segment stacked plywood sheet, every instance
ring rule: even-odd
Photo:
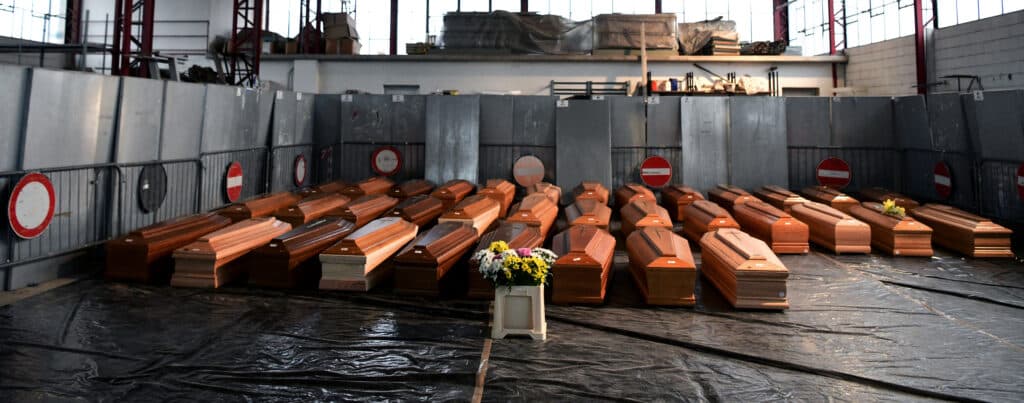
[[[593,226],[574,226],[556,235],[552,244],[552,251],[559,257],[552,267],[552,301],[559,304],[576,303],[598,304],[604,301],[608,281],[616,242],[614,237],[606,231]]]
[[[319,257],[322,267],[322,275],[318,288],[357,291],[368,291],[378,284],[389,279],[393,271],[393,267],[385,262],[416,236],[418,229],[416,225],[397,217],[385,217],[374,220],[323,251]]]
[[[506,221],[513,222],[521,222],[531,225],[536,226],[539,230],[542,236],[546,238],[557,217],[558,211],[558,206],[543,194],[539,193],[527,195],[522,201],[511,208]]]
[[[836,209],[820,203],[811,202],[792,206],[790,212],[792,216],[808,225],[810,233],[810,240],[816,244],[827,248],[838,254],[843,253],[870,253],[871,239],[871,230],[868,225],[855,219],[843,212]]]
[[[389,212],[385,215],[402,218],[420,227],[428,226],[434,222],[444,211],[443,203],[438,199],[425,193],[407,198],[398,204]]]
[[[685,217],[684,211],[685,207],[697,200],[704,200],[703,195],[698,191],[686,186],[678,185],[671,185],[662,189],[661,193],[662,197],[661,199],[663,207],[670,212],[670,214],[674,220],[682,222]]]
[[[949,206],[936,204],[926,204],[911,211],[913,217],[933,229],[933,242],[944,247],[964,254],[968,256],[982,258],[1010,258],[1014,257],[1011,247],[1012,230],[996,224],[985,218]]]
[[[248,272],[248,284],[265,287],[280,288],[317,288],[321,277],[321,269],[317,255],[327,248],[355,230],[355,226],[350,222],[339,218],[324,218],[300,226],[287,233],[275,238],[268,244],[255,249],[246,256],[246,265]]]
[[[882,204],[874,202],[865,202],[861,205],[852,207],[848,212],[851,216],[871,226],[871,245],[889,254],[901,256],[932,256],[933,252],[931,244],[932,234],[931,228],[909,217],[901,218],[884,214]]]
[[[234,203],[216,212],[236,222],[252,218],[270,216],[277,210],[293,204],[301,200],[301,196],[288,192],[280,192],[262,196],[238,203]]]
[[[400,200],[404,200],[414,196],[422,195],[426,195],[433,191],[434,187],[434,183],[430,181],[422,179],[412,179],[414,180],[409,180],[393,187],[388,191],[388,195]]]
[[[691,306],[695,304],[696,265],[686,240],[668,229],[657,227],[646,227],[633,232],[627,239],[627,248],[630,264],[630,271],[635,283],[642,293],[647,304],[658,305]]]
[[[173,219],[136,230],[124,237],[106,242],[106,263],[105,278],[113,280],[125,280],[165,284],[170,280],[174,262],[171,256],[173,251],[194,241],[205,234],[218,230],[230,224],[230,219],[214,213],[204,213]]]
[[[620,208],[621,224],[621,230],[624,235],[628,235],[639,228],[646,227],[660,227],[672,229],[672,221],[666,209],[658,205],[654,199],[639,199]]]
[[[527,194],[539,193],[543,194],[557,206],[560,202],[562,193],[562,189],[558,186],[547,182],[539,182],[528,187],[527,188]]]
[[[481,189],[478,193],[494,200],[499,203],[500,207],[499,215],[502,217],[506,216],[515,196],[516,188],[511,182],[503,179],[488,179],[485,185],[485,188]]]
[[[729,185],[719,184],[708,192],[710,201],[711,200],[724,208],[731,213],[736,205],[752,201],[757,199],[743,189]]]
[[[737,229],[720,229],[706,234],[701,238],[702,258],[701,272],[735,308],[780,310],[789,308],[786,283],[788,276],[788,270],[765,243]]]
[[[395,256],[395,291],[401,294],[436,296],[443,294],[461,293],[465,288],[466,273],[464,264],[456,266],[477,242],[478,238],[476,230],[470,225],[458,222],[442,222],[420,235]]]
[[[355,199],[367,195],[386,194],[395,186],[394,182],[386,177],[379,176],[367,178],[355,184],[352,184],[342,189],[341,193],[353,199]]]
[[[693,202],[684,209],[683,234],[689,239],[698,243],[705,233],[721,228],[734,228],[739,230],[740,226],[726,210],[711,201],[705,200],[699,200]]]
[[[809,229],[807,225],[793,217],[789,214],[767,203],[758,200],[741,204],[736,206],[733,213],[734,218],[741,226],[743,230],[767,243],[776,254],[803,254],[809,252]]]
[[[475,190],[475,186],[471,183],[465,180],[458,179],[449,181],[436,188],[431,195],[441,200],[444,204],[445,210],[449,209],[460,202],[471,194]]]
[[[565,208],[566,221],[570,226],[581,225],[592,225],[608,231],[612,210],[598,199],[590,198],[577,199],[576,201]]]
[[[607,204],[610,193],[608,189],[603,186],[600,182],[592,181],[583,181],[574,190],[574,200],[593,199],[602,204]]]
[[[380,194],[361,196],[339,209],[333,210],[326,215],[331,216],[339,216],[354,223],[357,228],[362,226],[379,217],[398,204],[398,200],[392,197]]]
[[[753,193],[763,201],[768,203],[775,207],[784,211],[788,211],[792,205],[808,202],[808,200],[801,196],[784,188],[778,186],[768,185],[757,190]]]
[[[468,197],[440,216],[439,223],[454,222],[466,224],[476,229],[478,236],[489,230],[496,222],[499,218],[500,206],[498,202],[484,195],[480,194]]]
[[[511,249],[528,248],[533,248],[542,246],[544,239],[537,228],[523,223],[505,222],[496,229],[483,235],[473,252],[487,248],[494,241],[505,241]],[[494,299],[494,287],[479,271],[479,262],[470,262],[470,268],[468,278],[468,289],[467,296],[471,298]]]
[[[860,204],[857,200],[835,189],[823,186],[814,186],[803,189],[802,193],[811,201],[824,204],[831,207],[844,212],[848,211],[850,207]]]
[[[654,201],[656,200],[655,195],[649,189],[642,185],[634,183],[627,183],[627,184],[615,190],[614,195],[617,207],[621,209],[623,207],[637,200],[644,199]]]
[[[245,272],[243,265],[233,264],[245,254],[269,242],[274,238],[291,230],[291,225],[271,217],[263,217],[240,221],[201,237],[195,241],[174,251],[175,271],[171,279],[171,286],[196,287],[219,287],[235,279]]]
[[[904,207],[907,211],[912,210],[920,205],[918,202],[909,197],[899,193],[893,192],[883,188],[877,187],[873,187],[865,189],[861,189],[859,193],[863,201],[882,203],[888,200],[893,200],[897,206]]]
[[[294,204],[277,210],[274,214],[275,217],[290,224],[294,227],[297,227],[320,218],[333,211],[341,209],[351,201],[348,197],[335,193],[321,193],[305,198]]]

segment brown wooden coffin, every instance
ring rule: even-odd
[[[522,201],[511,208],[506,221],[513,222],[521,222],[538,227],[542,236],[546,238],[558,215],[558,206],[543,194],[535,193],[527,196]]]
[[[707,199],[716,203],[724,208],[731,213],[735,205],[745,203],[754,200],[758,200],[752,195],[743,189],[730,185],[720,184],[708,191],[709,198]]]
[[[646,227],[633,232],[627,239],[627,249],[629,257],[630,269],[634,282],[640,290],[647,304],[656,305],[691,306],[695,304],[696,265],[688,244],[686,240],[668,229],[657,227]]]
[[[851,206],[859,205],[859,201],[835,189],[823,186],[814,186],[803,189],[802,193],[811,201],[824,204],[843,212],[847,212]]]
[[[270,216],[277,210],[296,203],[302,199],[299,195],[288,192],[279,192],[265,195],[241,202],[232,204],[216,211],[219,214],[229,218],[234,222],[239,222],[246,219]]]
[[[706,200],[697,200],[684,208],[683,235],[695,242],[699,242],[702,236],[706,233],[721,228],[734,228],[739,230],[740,226],[726,210],[713,202]]]
[[[412,179],[404,182],[391,188],[388,193],[389,196],[402,200],[415,196],[422,195],[427,195],[434,190],[435,184],[430,181],[422,179]]]
[[[809,229],[807,225],[793,217],[788,213],[760,200],[757,200],[737,205],[734,210],[733,216],[743,230],[767,243],[775,254],[804,254],[809,252]]]
[[[322,193],[303,199],[292,205],[277,210],[274,214],[275,217],[292,225],[294,228],[323,217],[331,212],[342,208],[351,201],[349,197],[334,193]]]
[[[460,202],[475,191],[475,186],[470,182],[459,179],[455,180],[451,180],[437,187],[431,194],[433,196],[441,200],[444,204],[446,211]]]
[[[559,257],[552,267],[552,302],[559,304],[577,303],[590,304],[598,304],[603,303],[610,274],[616,240],[611,234],[606,231],[593,226],[574,226],[556,235],[553,240],[552,251]]]
[[[594,198],[579,198],[573,203],[566,207],[565,211],[566,221],[570,226],[581,225],[592,225],[608,231],[612,209],[598,199]]]
[[[494,200],[499,203],[500,208],[499,215],[501,218],[506,216],[515,196],[516,188],[512,183],[502,179],[489,179],[486,183],[485,188],[481,189],[478,193]]]
[[[321,193],[340,193],[347,187],[351,185],[350,183],[341,180],[337,180],[319,185],[314,188]]]
[[[1011,247],[1011,239],[1012,231],[987,219],[950,206],[937,204],[926,204],[911,211],[911,215],[919,221],[933,229],[933,242],[946,248],[977,258],[1010,258],[1014,257]]]
[[[322,252],[319,257],[322,267],[322,274],[319,285],[319,289],[329,289],[359,291],[368,291],[378,284],[388,280],[393,272],[393,266],[385,262],[416,236],[418,229],[416,225],[397,217],[384,217],[375,220],[345,237]]]
[[[709,280],[734,307],[744,309],[760,309],[777,310],[788,309],[787,286],[788,270],[764,242],[736,229],[720,229],[703,235],[700,242],[702,253],[701,275]]]
[[[326,216],[339,216],[354,223],[358,228],[381,216],[398,204],[398,200],[392,197],[381,194],[361,196],[341,208],[330,211]]]
[[[460,294],[465,290],[466,280],[465,264],[457,264],[468,258],[469,251],[478,241],[477,231],[470,225],[458,222],[442,222],[420,235],[395,256],[395,291],[400,294],[435,296]]]
[[[526,248],[534,248],[542,246],[544,239],[537,228],[524,223],[504,222],[496,229],[483,235],[476,246],[472,251],[474,253],[479,250],[489,247],[491,243],[499,240],[504,241],[513,249]],[[489,280],[485,279],[479,271],[479,263],[470,261],[468,280],[468,297],[478,299],[494,299],[494,287]]]
[[[887,190],[879,187],[870,187],[872,188],[861,189],[858,193],[863,201],[882,203],[888,200],[894,200],[897,206],[905,208],[908,211],[920,206],[920,203],[905,195]]]
[[[655,196],[652,191],[642,185],[634,183],[627,183],[627,184],[615,190],[614,195],[617,207],[621,209],[623,207],[639,199],[656,200]]]
[[[398,204],[385,215],[389,216],[400,217],[420,227],[423,227],[432,224],[444,211],[443,203],[438,199],[425,193],[407,198]]]
[[[604,187],[602,183],[593,181],[582,181],[574,190],[574,196],[575,200],[592,199],[596,200],[602,204],[607,204],[610,194],[609,190],[605,187]]]
[[[865,202],[861,205],[852,207],[849,212],[851,216],[869,225],[871,229],[871,245],[887,253],[898,256],[932,256],[933,252],[931,244],[932,234],[932,229],[910,217],[899,218],[881,213],[884,211],[882,204],[874,202]]]
[[[539,182],[531,186],[527,187],[527,194],[539,193],[543,194],[557,206],[561,200],[562,190],[559,186],[546,182]]]
[[[363,180],[357,183],[345,187],[341,192],[342,194],[354,199],[367,195],[383,194],[386,195],[396,184],[389,178],[381,176],[375,176]]]
[[[341,218],[324,218],[297,227],[291,231],[275,238],[269,243],[254,250],[247,255],[245,264],[248,272],[248,284],[264,287],[279,288],[317,288],[321,277],[321,267],[317,255],[327,248],[355,230],[354,224]]]
[[[439,223],[448,222],[456,222],[466,224],[475,228],[479,236],[491,229],[496,223],[499,218],[500,206],[498,202],[484,195],[477,194],[473,196],[468,197],[443,214],[439,219]]]
[[[232,220],[215,213],[203,213],[177,218],[159,223],[133,231],[126,236],[106,243],[106,263],[105,277],[110,280],[125,280],[161,284],[165,284],[170,280],[174,262],[171,256],[174,250],[193,242],[203,235],[220,229],[230,224]]]
[[[669,212],[671,217],[675,220],[681,222],[685,219],[684,209],[689,204],[697,200],[704,200],[703,195],[698,191],[686,186],[678,185],[671,185],[661,189],[661,198],[662,206]]]
[[[241,221],[203,236],[191,243],[174,251],[175,271],[171,279],[171,286],[192,287],[209,287],[216,288],[232,281],[244,274],[244,265],[235,263],[245,254],[269,242],[274,238],[291,230],[291,225],[271,217],[261,217]]]
[[[775,207],[787,212],[792,205],[808,202],[808,200],[798,194],[781,187],[772,185],[767,185],[753,192],[759,199],[770,204]]]
[[[820,203],[811,202],[792,206],[790,212],[793,217],[806,224],[809,228],[811,242],[831,250],[837,254],[844,253],[870,253],[871,239],[871,230],[868,225],[855,219],[847,214],[839,210]]]
[[[671,230],[673,225],[670,217],[668,211],[664,208],[658,205],[654,199],[639,199],[621,208],[620,212],[621,220],[621,230],[624,235],[628,235],[639,228],[655,226],[667,228]]]

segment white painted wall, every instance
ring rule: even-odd
[[[845,71],[846,83],[852,90],[854,95],[879,95],[883,96],[898,95],[910,95],[918,93],[916,87],[912,87],[916,82],[915,36],[907,36],[845,50],[849,58]]]
[[[1024,88],[1024,11],[1020,11],[940,29],[935,32],[935,78],[956,74],[979,75],[985,90],[996,89]],[[947,85],[933,88],[937,91],[956,91],[956,80],[949,80]],[[964,80],[962,84],[966,87],[968,80]]]

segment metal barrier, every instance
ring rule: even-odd
[[[377,174],[371,167],[372,154],[379,147],[388,146],[396,148],[402,156],[402,163],[398,173],[390,177],[398,182],[410,179],[425,178],[425,144],[421,142],[409,143],[382,143],[346,142],[340,145],[340,160],[337,164],[341,170],[334,176],[340,179],[355,182]]]
[[[318,162],[314,155],[314,147],[312,143],[291,145],[271,146],[268,155],[267,165],[268,169],[266,189],[271,192],[291,191],[301,187],[311,185],[314,181],[315,166]],[[305,164],[302,168],[297,166],[298,159],[301,155]],[[302,172],[297,172],[296,169],[302,169]]]
[[[225,193],[226,171],[230,163],[237,161],[241,164],[243,171],[243,183],[240,201],[267,192],[267,159],[268,149],[264,147],[253,147],[241,149],[199,153],[202,167],[200,193],[201,198],[200,211],[208,211],[228,204]]]
[[[174,160],[143,162],[117,165],[118,179],[118,191],[113,208],[116,213],[112,214],[111,237],[121,236],[137,229],[176,217],[200,212],[202,163],[198,158]],[[161,165],[165,170],[167,180],[166,185],[167,192],[162,202],[150,212],[144,211],[139,205],[139,179],[144,168]]]

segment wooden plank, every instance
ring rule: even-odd
[[[373,195],[380,194],[385,195],[396,185],[391,179],[381,176],[373,176],[356,183],[348,186],[343,189],[340,193],[354,199],[367,195]]]
[[[897,206],[903,207],[908,211],[920,206],[920,203],[905,195],[895,192],[890,191],[887,189],[879,187],[870,187],[872,188],[861,189],[858,193],[863,201],[883,203],[887,200],[894,200]]]
[[[288,192],[279,192],[261,196],[242,202],[232,204],[216,211],[219,214],[229,218],[234,222],[238,222],[253,218],[270,216],[278,209],[294,204],[301,200],[301,196]]]
[[[705,200],[702,194],[698,191],[687,186],[679,185],[671,185],[662,189],[661,193],[661,197],[662,206],[669,212],[671,217],[675,220],[681,222],[685,219],[684,208],[696,200]]]
[[[914,218],[933,229],[933,242],[941,246],[975,258],[1014,258],[1011,246],[1012,231],[985,218],[945,205],[930,203],[914,209],[910,213]]]
[[[435,296],[460,294],[465,291],[467,274],[465,264],[460,264],[478,240],[477,231],[470,225],[459,222],[442,222],[420,235],[395,256],[395,291],[400,294]],[[490,203],[498,204],[492,200],[485,198]]]
[[[814,243],[833,251],[837,254],[844,253],[871,253],[871,230],[868,225],[857,220],[845,213],[821,203],[810,202],[792,206],[790,212],[792,216],[808,225],[810,233],[810,240]]]
[[[393,273],[393,267],[385,262],[416,236],[418,229],[416,225],[397,217],[383,217],[375,220],[353,232],[321,253],[319,259],[322,265],[322,273],[319,288],[356,291],[368,291],[377,285],[388,280]]]
[[[592,225],[608,231],[612,209],[596,198],[577,198],[574,203],[569,205],[565,210],[566,221],[570,226],[581,225]]]
[[[755,200],[758,200],[752,195],[739,187],[723,184],[719,184],[708,192],[709,196],[708,200],[712,201],[724,208],[731,213],[736,205]]]
[[[398,204],[398,200],[389,196],[381,194],[375,194],[373,195],[368,195],[357,198],[341,208],[330,211],[326,216],[339,216],[354,223],[358,229],[373,220],[379,217]]]
[[[598,304],[603,303],[610,274],[616,241],[614,237],[606,231],[593,226],[574,226],[556,235],[552,243],[552,251],[559,257],[552,267],[552,302],[558,304]]]
[[[294,204],[274,211],[274,216],[281,220],[291,224],[293,228],[318,219],[325,216],[332,211],[342,208],[352,200],[346,196],[335,193],[321,193],[305,198]]]
[[[422,228],[431,225],[444,211],[444,207],[442,201],[432,196],[425,194],[421,194],[407,198],[398,204],[385,215],[388,216],[400,217]]]
[[[688,244],[686,240],[669,229],[658,227],[645,227],[633,232],[627,239],[627,249],[629,256],[631,276],[643,295],[646,303],[652,305],[691,306],[695,304],[696,265]]]
[[[908,216],[901,218],[883,214],[884,209],[882,204],[874,202],[865,202],[861,205],[852,207],[849,212],[851,216],[871,226],[871,242],[872,246],[889,254],[899,256],[932,256],[932,229]]]
[[[451,180],[437,187],[431,195],[441,200],[444,204],[445,210],[449,209],[460,202],[471,194],[475,189],[475,185],[465,180],[458,179]]]
[[[544,239],[537,228],[524,223],[504,222],[496,229],[483,235],[473,252],[487,248],[493,242],[501,240],[506,242],[512,249],[527,248],[533,248],[542,246]],[[468,280],[468,288],[467,297],[477,299],[494,299],[494,287],[479,271],[479,262],[470,262]]]
[[[291,225],[271,217],[260,217],[241,221],[205,235],[191,243],[174,251],[172,255],[175,261],[175,271],[171,279],[171,286],[192,287],[207,287],[218,288],[240,277],[244,272],[244,265],[232,264],[247,253],[269,242],[274,238],[291,230]]]
[[[159,223],[136,230],[121,238],[106,242],[106,268],[104,275],[109,280],[123,280],[157,284],[167,284],[172,276],[174,262],[171,256],[174,250],[195,241],[202,236],[227,226],[232,222],[228,218],[215,213],[204,213],[177,218]]]
[[[656,200],[655,196],[652,191],[642,185],[635,183],[628,183],[623,186],[615,190],[614,195],[617,207],[621,209],[623,207],[639,199]]]
[[[500,206],[498,202],[484,195],[478,194],[466,198],[446,212],[438,219],[438,223],[451,222],[455,222],[469,225],[476,229],[479,236],[491,229],[499,218]]]
[[[704,234],[700,241],[702,252],[701,275],[709,280],[735,308],[780,310],[789,308],[786,282],[788,278],[788,270],[765,243],[737,229],[725,228]]]
[[[542,236],[546,238],[558,215],[558,206],[553,202],[544,194],[536,193],[527,196],[522,201],[511,208],[506,221],[513,222],[521,222],[538,227]]]
[[[760,200],[736,205],[733,215],[743,230],[767,243],[775,254],[805,254],[809,252],[809,229],[807,225],[793,217],[788,213]]]
[[[628,235],[639,228],[654,226],[667,228],[671,230],[673,225],[671,219],[667,210],[657,204],[655,199],[639,199],[621,208],[620,212],[621,220],[621,230],[624,235]]]
[[[755,196],[777,208],[782,210],[788,212],[792,205],[808,202],[808,200],[798,194],[781,187],[772,185],[768,185],[762,187],[754,192]]]
[[[486,183],[485,188],[481,189],[478,193],[494,200],[499,203],[500,207],[499,216],[504,217],[506,216],[514,198],[516,190],[515,185],[508,181],[503,179],[489,179]]]
[[[307,223],[271,240],[269,244],[259,247],[245,256],[245,265],[248,271],[248,284],[262,287],[277,288],[317,288],[321,278],[321,267],[317,255],[355,230],[354,224],[341,218],[324,218]]]
[[[412,179],[404,182],[391,188],[388,193],[389,196],[402,200],[415,196],[422,195],[427,195],[434,190],[435,186],[433,182],[423,179]]]
[[[711,201],[705,200],[697,200],[684,208],[683,235],[690,240],[698,243],[705,233],[713,231],[720,228],[733,228],[738,229],[741,227],[727,211]]]
[[[593,181],[583,181],[574,190],[574,200],[589,199],[593,199],[602,204],[607,204],[610,196],[610,191],[599,182]]]
[[[527,190],[527,194],[540,193],[544,195],[557,206],[561,200],[562,190],[559,186],[546,182],[539,182],[526,188]]]
[[[847,212],[851,206],[859,205],[859,201],[835,189],[823,186],[814,186],[803,189],[802,193],[811,201],[824,204],[843,212]]]

